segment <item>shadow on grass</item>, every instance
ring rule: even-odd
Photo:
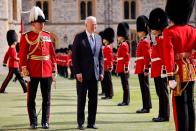
[[[137,114],[134,112],[97,112],[97,114],[102,115],[124,115],[133,114]],[[76,115],[78,113],[76,112],[68,112],[64,111],[66,112],[51,112],[51,115],[66,115],[64,116],[69,115],[74,115],[72,114]],[[12,115],[15,116],[25,116],[28,114],[14,114],[16,115]],[[86,114],[89,112],[85,111]]]

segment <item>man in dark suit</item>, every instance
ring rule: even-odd
[[[84,126],[83,126],[85,119],[85,114],[84,114],[86,98],[87,91],[88,89],[88,99],[89,97],[88,106],[88,123],[87,128],[98,129],[95,125],[96,114],[97,110],[97,102],[98,84],[98,80],[103,80],[103,63],[102,44],[102,40],[100,36],[94,33],[96,29],[96,18],[92,16],[90,16],[86,18],[85,23],[86,30],[83,32],[76,35],[73,44],[73,66],[74,72],[76,76],[77,98],[77,119],[78,127],[80,130],[84,130]]]

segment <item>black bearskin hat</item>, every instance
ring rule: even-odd
[[[109,27],[110,28],[106,28],[104,31],[103,35],[103,39],[105,39],[109,41],[109,43],[115,42],[114,41],[114,34],[115,36],[114,31],[113,29]]]
[[[121,36],[125,38],[127,41],[129,37],[129,35],[130,29],[128,23],[124,22],[120,23],[119,22],[117,29],[117,36]]]
[[[157,9],[153,9],[150,13],[149,18],[149,25],[150,29],[159,30],[163,31],[162,30],[167,26],[168,26],[168,21],[167,16],[163,9],[159,8],[155,8]]]
[[[99,34],[103,40],[104,32],[105,31],[100,31]]]
[[[183,24],[187,24],[189,21],[192,11],[194,6],[195,0],[167,0],[166,6],[165,10],[167,14],[169,19],[176,24],[183,25]]]
[[[147,33],[145,34],[148,34],[149,22],[147,17],[143,15],[142,15],[138,17],[137,20],[137,32],[143,31]]]
[[[14,31],[16,30],[9,30],[7,33],[7,41],[9,46],[11,46],[13,43],[18,41],[16,32]]]
[[[68,46],[68,50],[72,50],[72,44],[69,44]]]

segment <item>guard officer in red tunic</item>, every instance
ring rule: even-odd
[[[52,82],[52,78],[55,79],[56,73],[56,59],[52,41],[50,33],[43,31],[45,19],[45,17],[42,11],[39,7],[34,6],[31,10],[30,13],[30,21],[32,26],[32,30],[29,32],[23,34],[21,39],[20,46],[19,57],[20,55],[20,65],[22,70],[22,74],[25,76],[30,76],[30,86],[28,90],[27,99],[27,105],[30,122],[30,126],[33,130],[37,128],[37,124],[36,105],[35,100],[39,82],[40,84],[42,96],[42,118],[41,125],[42,123],[42,128],[47,129],[49,128],[50,105],[51,87]]]
[[[150,112],[150,108],[152,108],[150,93],[149,84],[149,80],[148,76],[150,59],[150,42],[147,36],[149,32],[148,25],[148,19],[147,17],[142,15],[137,18],[137,33],[140,39],[136,49],[136,63],[135,74],[138,74],[139,81],[141,90],[143,106],[143,108],[136,111],[136,113],[148,113]]]
[[[196,28],[188,24],[195,2],[195,0],[167,0],[166,6],[165,10],[171,22],[168,28],[164,29],[163,34],[163,43],[164,65],[165,63],[167,73],[169,86],[172,90],[172,97],[174,118],[176,129],[176,131],[195,131],[195,115],[194,92],[194,84],[196,79],[195,70],[193,65],[193,61],[191,57],[193,52],[196,48]]]
[[[117,34],[119,45],[119,47],[117,53],[117,57],[116,74],[117,72],[120,76],[123,90],[123,100],[122,102],[117,105],[119,106],[125,106],[129,105],[130,101],[130,95],[129,82],[128,80],[129,76],[129,72],[130,54],[130,48],[128,40],[129,36],[130,29],[128,23],[124,22],[120,23],[119,22],[117,29]]]
[[[151,55],[151,78],[154,78],[155,87],[157,95],[159,99],[159,110],[158,117],[152,119],[152,121],[157,122],[169,121],[169,112],[170,114],[169,107],[169,96],[167,86],[167,80],[165,67],[163,61],[163,50],[162,52],[163,44],[163,38],[162,33],[165,27],[168,26],[168,21],[166,13],[160,8],[156,8],[150,12],[149,21],[149,26],[157,41],[152,44]]]
[[[100,82],[102,82],[102,86],[105,86],[103,87],[105,90],[105,97],[102,97],[102,99],[112,99],[113,95],[113,87],[111,74],[113,67],[113,60],[112,47],[111,45],[114,41],[114,30],[111,28],[106,28],[103,33],[103,36],[102,37],[104,46],[103,47],[104,63],[104,77],[103,81]]]

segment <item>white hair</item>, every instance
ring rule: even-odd
[[[95,21],[96,23],[96,17],[92,16],[88,16],[87,18],[86,16],[85,23],[85,24],[89,21]]]

